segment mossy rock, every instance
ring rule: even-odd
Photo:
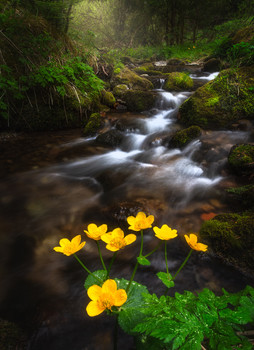
[[[113,90],[113,94],[118,97],[121,98],[123,97],[124,93],[128,90],[129,90],[128,86],[125,84],[118,84],[120,85],[116,85]]]
[[[234,145],[231,149],[228,158],[228,162],[231,168],[238,174],[250,174],[253,172],[254,168],[254,145],[250,144],[237,144],[239,145]]]
[[[97,136],[96,141],[99,143],[104,145],[116,147],[120,145],[124,137],[124,135],[121,131],[114,129],[112,129],[108,131]]]
[[[137,90],[142,90],[144,91],[153,89],[153,84],[147,79],[139,76],[139,75],[132,71],[127,68],[124,68],[124,69],[120,71],[120,73],[115,76],[112,82],[113,85],[115,86],[120,84],[124,84],[128,86],[130,88],[128,89]]]
[[[190,78],[188,74],[183,72],[172,72],[174,73],[169,73],[166,81],[163,87],[166,91],[174,91],[191,90],[193,87],[193,82],[192,78]]]
[[[102,119],[100,113],[92,113],[88,121],[83,130],[83,135],[86,136],[92,135],[96,134],[99,129],[101,128],[102,124]]]
[[[178,148],[182,149],[183,148],[189,143],[200,136],[201,134],[201,128],[197,126],[192,126],[183,130],[177,131],[173,136],[169,142],[168,147],[171,148]]]
[[[112,92],[103,90],[101,93],[101,100],[102,104],[103,104],[110,107],[114,107],[114,106],[116,102],[116,100]]]
[[[237,268],[253,274],[254,258],[254,253],[253,249],[254,245],[254,212],[248,212],[241,214],[224,214],[218,215],[213,219],[204,222],[199,233],[202,241],[208,245],[210,250],[214,252],[218,256],[228,263],[233,265]]]
[[[242,42],[250,42],[253,40],[254,36],[254,25],[250,25],[250,26],[245,27],[239,30],[233,34],[231,39],[233,44],[236,44]]]
[[[14,349],[25,350],[26,348],[26,340],[25,336],[19,327],[13,323],[2,319],[0,319],[0,350],[16,350]]]
[[[249,210],[253,208],[254,204],[254,184],[250,184],[248,185],[232,188],[230,188],[226,189],[227,197],[228,202],[231,207],[233,206],[235,209],[239,210]]]
[[[228,69],[223,71],[212,81],[197,89],[195,93],[183,103],[179,110],[179,122],[186,126],[195,125],[208,129],[230,128],[233,122],[243,118],[250,119],[254,119],[254,65],[249,67],[242,67],[238,69]]]
[[[156,95],[149,91],[129,90],[123,95],[124,102],[125,101],[127,106],[127,110],[135,112],[140,112],[149,110],[154,107],[156,99]]]

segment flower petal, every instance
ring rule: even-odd
[[[103,293],[107,293],[112,294],[110,293],[115,293],[115,292],[117,289],[117,285],[115,281],[111,279],[109,279],[105,281],[102,286],[102,291]]]
[[[81,235],[79,235],[75,236],[71,241],[71,245],[72,244],[76,246],[78,246],[80,244],[81,240]]]
[[[106,245],[106,249],[111,250],[109,251],[115,252],[121,249],[119,248],[118,248],[115,246],[109,243],[109,244]]]
[[[189,239],[190,237],[190,241],[192,244],[196,244],[197,242],[197,235],[193,234],[190,234]]]
[[[146,218],[148,219],[146,219],[148,224],[151,225],[154,221],[154,217],[155,216],[151,215]]]
[[[137,236],[134,234],[131,234],[127,235],[124,239],[124,240],[126,244],[127,245],[128,245],[134,242],[135,241],[136,241]]]
[[[93,300],[97,300],[101,294],[102,292],[102,288],[100,286],[96,285],[92,285],[92,286],[88,288],[87,293],[90,299]]]
[[[61,247],[65,247],[65,246],[70,244],[70,240],[66,238],[64,238],[60,240],[59,243]]]
[[[197,249],[201,251],[205,251],[203,252],[207,251],[208,247],[207,245],[201,243],[197,243]]]
[[[53,249],[57,252],[63,252],[63,247],[54,247]]]
[[[98,227],[98,228],[101,234],[101,235],[106,233],[107,231],[107,226],[108,225],[104,224]]]
[[[101,236],[101,240],[105,242],[105,243],[109,243],[112,239],[112,235],[108,233],[106,234],[104,234]]]
[[[97,316],[98,315],[102,313],[105,309],[101,304],[96,302],[97,301],[93,301],[89,302],[89,303],[86,308],[87,314],[91,317]]]
[[[125,290],[124,289],[120,289],[116,291],[114,295],[114,305],[116,306],[120,306],[124,304],[126,302],[127,298],[127,294]]]
[[[133,225],[135,223],[136,219],[134,216],[129,216],[127,219],[127,223],[128,221],[129,225]]]
[[[113,238],[118,238],[123,239],[124,237],[124,233],[121,228],[117,228],[113,230],[112,233]]]

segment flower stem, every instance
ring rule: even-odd
[[[126,291],[127,294],[129,290],[129,289],[134,278],[139,264],[138,261],[135,266],[131,277],[128,285]],[[141,244],[140,248],[139,257],[143,256],[142,255],[143,249],[143,230],[140,231],[141,235]]]
[[[117,252],[115,252],[112,258],[109,266],[107,270],[107,280],[109,278],[109,274],[114,261],[117,255]]]
[[[182,269],[185,265],[189,259],[193,251],[192,249],[191,249],[188,254],[186,258],[180,267],[177,271],[175,275],[173,276],[172,280],[174,280],[178,274]]]
[[[163,242],[162,240],[156,247],[156,248],[151,251],[151,252],[144,256],[146,258],[153,254],[157,249],[158,251],[158,249],[161,245]]]
[[[165,259],[166,267],[167,275],[169,276],[168,262],[167,257],[167,242],[165,239]]]
[[[102,283],[102,280],[101,280],[92,273],[82,262],[77,256],[75,253],[73,255],[79,263],[85,270],[85,271],[96,279],[97,279],[98,282]]]
[[[107,271],[107,269],[104,262],[101,252],[100,246],[98,241],[96,241],[97,245],[100,258],[102,265],[105,271]]]

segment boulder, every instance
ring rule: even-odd
[[[231,128],[232,123],[242,118],[250,119],[254,119],[254,92],[253,88],[254,80],[254,66],[244,67],[236,69],[228,69],[223,71],[214,79],[196,90],[194,94],[183,103],[179,110],[178,118],[180,123],[186,126],[197,125],[206,129]]]
[[[127,85],[129,89],[136,90],[142,90],[144,91],[153,89],[153,84],[147,79],[143,77],[141,77],[137,74],[129,69],[125,67],[125,68],[121,70],[118,74],[115,75],[112,81],[112,86],[115,87],[116,85],[123,84]]]
[[[201,229],[199,233],[202,242],[208,244],[209,251],[212,252],[217,256],[221,258],[226,262],[233,265],[237,268],[249,273],[253,275],[254,257],[253,251],[254,241],[254,212],[246,212],[244,213],[234,213],[217,215],[214,219],[203,222]]]
[[[83,134],[84,136],[88,136],[96,134],[97,131],[101,128],[103,124],[101,115],[99,114],[101,113],[92,113],[88,121],[83,130]]]
[[[171,148],[178,148],[182,149],[183,148],[189,143],[197,138],[201,135],[201,128],[197,126],[191,126],[191,127],[178,131],[173,135],[168,144],[168,147]]]
[[[127,108],[130,111],[136,112],[140,112],[149,110],[154,107],[156,99],[156,95],[150,91],[129,90],[123,95],[123,100],[126,102]]]
[[[232,147],[229,154],[228,158],[228,162],[230,167],[233,171],[234,172],[239,175],[250,175],[253,173],[254,169],[254,145],[252,144],[237,144]]]
[[[193,81],[189,76],[187,73],[179,72],[174,72],[167,75],[167,79],[163,87],[166,91],[174,91],[191,90],[193,87]]]
[[[114,129],[112,129],[108,131],[97,136],[96,141],[101,144],[109,146],[113,146],[115,147],[119,146],[123,139],[124,135],[121,131]]]

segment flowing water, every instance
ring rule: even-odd
[[[112,349],[111,337],[112,321],[106,316],[90,319],[84,311],[88,301],[83,285],[86,275],[73,258],[64,256],[51,250],[64,237],[72,237],[83,232],[91,222],[98,224],[107,223],[110,229],[120,226],[127,232],[126,217],[141,211],[155,215],[155,225],[167,224],[177,229],[180,235],[200,230],[204,214],[217,214],[228,210],[223,195],[223,188],[234,185],[234,178],[228,175],[226,168],[228,152],[235,143],[248,141],[249,133],[238,131],[207,131],[183,149],[171,149],[167,147],[170,135],[181,128],[177,122],[178,107],[192,94],[188,92],[172,93],[157,89],[157,102],[152,110],[138,115],[129,113],[109,113],[107,119],[112,129],[120,129],[125,134],[121,143],[117,148],[97,144],[96,137],[85,138],[68,136],[64,142],[54,145],[54,138],[49,145],[41,145],[44,149],[48,147],[48,154],[59,154],[58,161],[27,171],[17,172],[2,179],[0,209],[0,250],[1,262],[0,317],[17,322],[30,335],[28,350],[50,349],[55,350],[89,350]],[[181,292],[185,289],[199,290],[207,286],[218,293],[223,287],[233,292],[242,288],[251,281],[231,267],[226,266],[220,261],[202,254],[196,254],[179,277],[175,289]],[[151,257],[151,267],[140,268],[135,280],[147,285],[150,291],[159,293],[163,291],[160,281],[150,275],[165,269],[163,253],[159,251]],[[138,247],[128,247],[120,253],[111,274],[116,277],[130,277]],[[169,244],[169,267],[172,272],[176,271],[188,251],[185,242],[181,239]],[[88,244],[79,255],[91,270],[100,268],[95,244],[84,237]],[[145,249],[150,250],[157,244],[149,231],[145,237]],[[131,338],[121,336],[121,349],[132,349]],[[201,77],[204,81],[215,78],[214,74]],[[112,254],[104,250],[106,262]]]

